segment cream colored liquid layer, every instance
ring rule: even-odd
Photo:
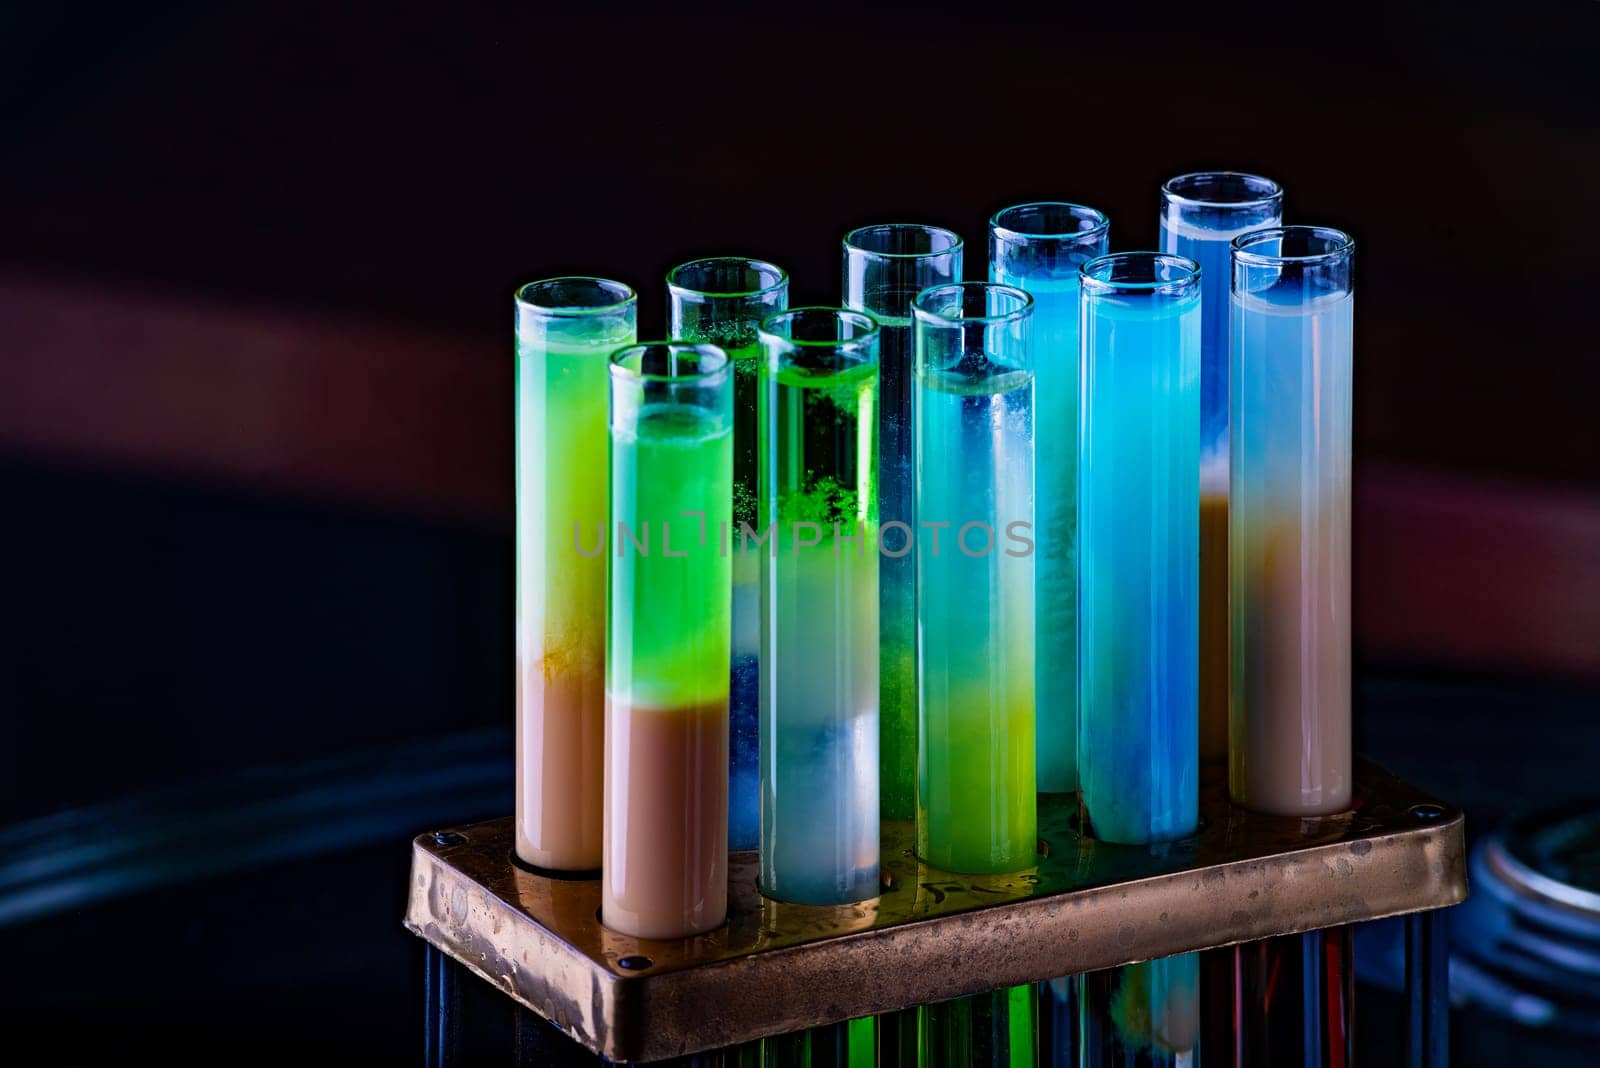
[[[604,683],[602,664],[592,663],[586,669],[550,670],[550,659],[528,661],[519,656],[516,669],[516,852],[528,864],[556,870],[587,870],[601,866],[601,786],[603,770]]]
[[[1303,525],[1289,518],[1237,529],[1232,594],[1238,601],[1247,640],[1234,653],[1230,788],[1235,801],[1260,811],[1305,816],[1339,812],[1350,806],[1352,769],[1348,505],[1342,520]],[[1260,561],[1255,567],[1238,567],[1240,559]]]
[[[1294,284],[1232,298],[1230,548],[1230,792],[1236,802],[1257,810],[1293,816],[1327,815],[1348,808],[1351,800],[1351,342],[1353,298],[1346,292],[1318,296]]]
[[[604,859],[602,881],[602,922],[614,930],[637,937],[668,939],[703,933],[722,925],[727,913],[727,810],[729,726],[727,704],[677,709],[635,708],[608,700],[606,707],[606,743],[612,753],[605,769]]]
[[[1228,497],[1224,493],[1203,493],[1201,497],[1200,528],[1199,733],[1200,760],[1207,762],[1227,760],[1228,751],[1229,644],[1228,585]]]

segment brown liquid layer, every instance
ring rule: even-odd
[[[728,752],[729,730],[727,701],[690,707],[660,709],[631,706],[607,698],[602,923],[619,932],[645,938],[680,938],[712,930],[725,922],[727,909]]]
[[[602,851],[602,801],[604,718],[604,674],[598,663],[591,672],[571,667],[559,672],[548,670],[548,662],[527,664],[519,659],[516,676],[516,849],[518,857],[529,864],[552,870],[577,871],[600,868]]]
[[[1264,549],[1256,566],[1233,576],[1233,594],[1242,601],[1233,608],[1247,619],[1245,648],[1236,649],[1230,745],[1230,793],[1235,801],[1256,811],[1299,816],[1328,815],[1350,807],[1352,784],[1350,600],[1348,523],[1305,524],[1279,519],[1256,537]]]
[[[1199,537],[1200,568],[1199,675],[1199,752],[1201,761],[1226,761],[1228,753],[1229,678],[1228,553],[1228,497],[1217,494],[1204,494],[1201,498]]]

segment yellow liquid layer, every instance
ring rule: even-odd
[[[952,872],[998,873],[1022,870],[1037,863],[1033,674],[1029,663],[1026,671],[1013,671],[1004,693],[997,694],[972,685],[945,690],[926,686],[922,693],[926,730],[920,740],[917,852],[928,862]]]

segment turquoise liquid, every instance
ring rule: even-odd
[[[918,525],[947,521],[944,529],[921,528],[917,554],[918,692],[919,699],[917,837],[919,856],[940,867],[960,872],[1006,872],[1032,866],[1036,852],[1036,796],[1034,672],[1034,554],[1008,535],[1008,526],[1033,523],[1033,381],[1029,371],[970,374],[940,371],[919,376],[915,403]]]
[[[1084,299],[1085,360],[1079,449],[1079,776],[1087,830],[1102,840],[1132,844],[1178,839],[1196,830],[1198,795],[1198,602],[1200,297],[1153,304],[1150,297],[1098,296]]]
[[[993,280],[1027,290],[1035,299],[1032,321],[1036,408],[1049,428],[1049,439],[1060,446],[1040,449],[1035,457],[1037,644],[1037,785],[1040,792],[1070,792],[1077,789],[1077,644],[1076,593],[1077,571],[1077,421],[1079,390],[1079,283],[1077,277],[1058,278],[1043,274],[1013,276],[996,269]]]

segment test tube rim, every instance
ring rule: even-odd
[[[676,265],[667,272],[665,279],[669,292],[673,295],[714,298],[735,298],[764,296],[788,287],[790,278],[787,272],[775,263],[754,257],[731,255],[701,257]],[[700,265],[718,262],[740,263],[760,271],[770,270],[776,274],[776,280],[769,284],[758,288],[724,291],[703,290],[681,285],[673,280],[680,272]]]
[[[1031,314],[1035,302],[1033,296],[1023,289],[1002,283],[975,280],[942,283],[927,287],[920,291],[911,303],[913,318],[943,327],[958,327],[968,325],[999,325],[1021,321]],[[993,315],[953,317],[924,307],[924,301],[937,292],[957,289],[965,291],[976,289],[988,292],[1002,292],[1009,296],[1020,298],[1021,302],[1014,309]]]
[[[990,233],[1002,240],[1014,239],[1027,240],[1058,240],[1071,242],[1090,241],[1107,233],[1110,226],[1110,217],[1095,207],[1068,201],[1047,201],[1020,202],[998,210],[989,220]],[[1048,233],[1018,230],[1001,224],[1000,218],[1009,213],[1029,208],[1047,208],[1065,208],[1088,213],[1098,220],[1094,225],[1087,229],[1068,232],[1062,231]]]
[[[1178,295],[1191,290],[1198,294],[1203,270],[1195,260],[1174,254],[1156,251],[1128,251],[1107,254],[1087,261],[1079,266],[1080,284],[1085,295],[1104,295],[1118,293],[1147,293],[1159,295]],[[1181,277],[1143,282],[1115,281],[1095,277],[1094,271],[1119,262],[1130,262],[1139,259],[1149,259],[1179,267],[1188,272]]]
[[[1333,262],[1353,255],[1356,242],[1347,232],[1331,227],[1301,224],[1256,229],[1239,235],[1230,241],[1230,252],[1233,262],[1252,266],[1301,265]],[[1280,240],[1292,234],[1314,235],[1335,242],[1329,249],[1315,254],[1298,256],[1269,255],[1248,250],[1250,246],[1266,240]]]
[[[637,305],[638,292],[625,283],[597,276],[577,275],[567,275],[538,279],[518,286],[514,292],[514,299],[519,306],[549,317],[579,317],[600,316],[624,310]],[[618,299],[605,304],[557,305],[540,303],[530,298],[528,293],[536,287],[558,284],[570,284],[574,283],[592,283],[604,289],[613,289],[618,292]]]
[[[869,313],[854,309],[824,305],[807,305],[789,308],[763,318],[757,326],[758,336],[764,340],[769,337],[774,341],[797,348],[851,348],[863,345],[880,334],[881,326],[878,320]],[[864,328],[862,333],[848,339],[800,339],[772,332],[771,326],[775,321],[824,312],[839,320],[854,322]]]
[[[764,318],[757,327],[757,336],[763,348],[763,365],[766,372],[775,375],[784,374],[783,359],[804,352],[831,352],[848,358],[852,366],[831,368],[820,374],[805,372],[819,386],[831,381],[838,375],[855,371],[862,367],[878,368],[879,362],[878,347],[881,327],[877,319],[869,313],[847,308],[822,305],[810,305],[786,309]],[[863,330],[854,337],[843,339],[799,339],[774,332],[771,325],[780,320],[821,313],[831,316],[837,321],[851,322]]]
[[[890,260],[915,260],[949,256],[962,252],[965,242],[955,231],[932,224],[908,222],[872,223],[855,228],[846,233],[841,242],[846,254],[856,253],[873,259]],[[857,236],[870,231],[887,231],[906,230],[939,235],[952,241],[949,247],[921,252],[889,252],[870,249],[854,242]]]
[[[1283,201],[1284,191],[1282,185],[1272,178],[1249,172],[1229,170],[1210,170],[1183,173],[1168,179],[1162,184],[1161,191],[1164,201],[1181,206],[1227,209],[1239,209],[1266,206]],[[1187,196],[1173,188],[1184,182],[1202,178],[1240,178],[1250,182],[1261,182],[1265,188],[1261,195],[1246,199],[1218,200]]]
[[[613,351],[608,359],[609,371],[613,378],[634,382],[650,382],[684,384],[699,383],[705,385],[714,384],[728,375],[732,362],[723,348],[713,344],[661,339],[635,342],[620,347]],[[666,374],[638,371],[623,364],[622,360],[634,352],[662,347],[674,350],[693,352],[697,356],[716,357],[720,362],[709,369],[687,374]]]

